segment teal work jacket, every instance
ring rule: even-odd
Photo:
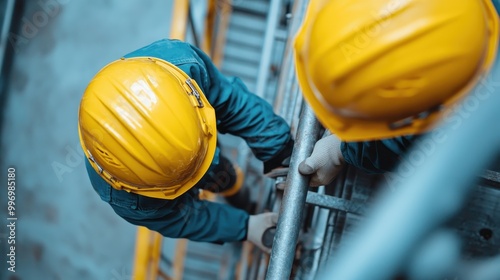
[[[290,134],[290,128],[284,119],[274,113],[272,107],[264,100],[249,91],[239,78],[223,76],[207,56],[199,49],[183,41],[165,39],[153,43],[126,55],[125,58],[138,57],[156,57],[174,64],[196,81],[215,110],[218,132],[231,134],[243,138],[256,157],[263,162],[265,171],[278,167],[283,159],[289,157],[293,143]],[[87,162],[87,169],[91,184],[102,200],[108,202],[116,213],[127,221],[135,225],[144,226],[167,237],[176,238],[186,238],[192,240],[219,243],[245,240],[247,235],[247,227],[249,215],[245,212],[227,205],[198,199],[199,190],[204,188],[199,184],[174,200],[155,199],[114,189],[99,176]],[[219,164],[220,150],[217,148],[210,170]]]

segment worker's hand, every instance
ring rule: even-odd
[[[247,234],[247,240],[251,242],[258,247],[263,251],[267,253],[271,253],[271,248],[264,245],[264,237],[265,233],[271,229],[275,228],[278,220],[278,213],[268,212],[270,213],[266,213],[255,215],[250,215],[249,218]]]
[[[299,172],[303,175],[311,175],[310,186],[316,187],[330,183],[342,169],[345,162],[340,149],[341,140],[334,135],[330,135],[319,140],[315,145],[311,156],[305,159],[299,166]]]

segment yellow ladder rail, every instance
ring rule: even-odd
[[[210,54],[213,62],[217,67],[220,67],[223,55],[222,54],[226,40],[226,32],[229,24],[229,20],[232,12],[232,0],[209,0],[209,12],[206,19],[205,26],[205,31],[203,43],[209,51],[208,53]],[[219,16],[217,26],[217,34],[213,35],[213,30],[216,23],[216,18],[217,14]]]
[[[163,278],[169,280],[164,273],[159,273],[159,264],[161,252],[162,236],[158,233],[150,230],[144,227],[138,227],[137,233],[135,253],[135,258],[133,275],[135,280],[147,280],[158,279],[158,274],[164,275]]]
[[[186,33],[186,29],[188,25],[189,11],[189,0],[175,0],[172,13],[172,18],[171,25],[170,38],[173,39],[185,40]]]

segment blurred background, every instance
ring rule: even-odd
[[[89,81],[103,66],[125,54],[159,39],[168,37],[170,26],[173,1],[124,1],[120,0],[92,1],[57,0],[27,1],[7,1],[1,0],[2,22],[11,2],[15,2],[14,24],[6,42],[2,39],[2,48],[7,49],[8,68],[3,69],[1,105],[2,116],[0,173],[2,182],[6,182],[7,169],[13,166],[16,170],[16,214],[18,218],[16,230],[16,273],[9,273],[6,269],[6,226],[2,224],[0,279],[124,279],[131,274],[135,240],[136,228],[118,217],[107,204],[102,202],[93,190],[87,177],[77,131],[77,115],[80,98]],[[7,210],[6,188],[2,184],[1,204],[2,222]]]

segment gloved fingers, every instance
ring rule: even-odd
[[[309,186],[313,187],[317,187],[323,185],[325,180],[324,180],[322,175],[320,174],[321,170],[315,169],[308,164],[307,163],[307,158],[306,160],[302,162],[299,166],[299,172],[303,175],[310,175],[310,177]]]
[[[324,185],[324,183],[320,180],[316,174],[312,176],[311,176],[309,184],[310,187],[318,187],[322,185]]]
[[[273,240],[274,236],[273,231],[275,232],[275,230],[278,218],[278,213],[269,212],[250,216],[248,232],[248,240],[258,247],[258,248],[267,253],[270,253]]]
[[[299,172],[303,175],[309,175],[314,174],[318,169],[318,165],[317,167],[316,161],[313,160],[312,157],[309,157],[300,163],[298,168]]]
[[[271,212],[269,216],[271,225],[273,225],[270,227],[275,227],[278,221],[279,216],[278,213]]]
[[[322,185],[326,185],[330,183],[337,177],[338,173],[342,170],[343,166],[334,166],[330,168],[332,169],[330,170],[319,170],[314,174],[311,177],[310,181],[309,186],[313,187],[317,187]]]
[[[269,254],[271,253],[271,249],[273,241],[276,231],[276,227],[278,219],[278,214],[273,212],[269,212],[271,213],[264,213],[265,217],[265,221],[264,223],[266,227],[262,234],[259,246],[261,250]]]
[[[259,214],[256,216],[260,216],[262,219],[260,223],[260,226],[265,229],[275,226],[276,226],[278,218],[278,213],[272,212],[266,212],[264,213]]]
[[[270,227],[264,231],[261,242],[266,249],[266,250],[263,251],[270,251],[272,247],[274,239],[276,232],[276,227]]]
[[[319,172],[323,168],[331,161],[329,158],[329,152],[333,149],[335,149],[335,144],[337,139],[334,135],[330,135],[330,136],[323,138],[316,142],[312,154],[302,162],[299,165],[299,172],[304,175],[310,175]]]

